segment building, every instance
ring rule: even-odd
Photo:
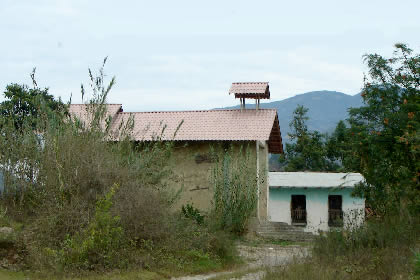
[[[363,177],[356,173],[273,172],[269,172],[268,164],[269,154],[278,154],[283,153],[282,139],[276,109],[259,109],[260,99],[270,99],[269,83],[233,83],[228,93],[240,99],[241,108],[232,110],[165,111],[157,112],[124,112],[121,104],[108,104],[106,114],[110,121],[111,141],[118,141],[119,133],[122,124],[132,121],[131,137],[133,141],[143,142],[160,141],[174,141],[174,147],[171,162],[173,174],[168,183],[176,190],[182,188],[181,196],[176,207],[181,208],[182,205],[191,204],[203,211],[210,210],[213,195],[210,178],[213,161],[211,151],[214,146],[232,146],[236,149],[241,146],[249,147],[256,173],[260,178],[258,188],[259,197],[257,210],[258,224],[251,227],[258,231],[272,222],[277,222],[277,228],[283,228],[287,225],[289,233],[295,230],[310,233],[363,223],[364,199],[352,197],[351,195],[354,185],[362,181]],[[89,122],[89,104],[71,104],[69,113],[85,122]],[[245,109],[245,99],[255,99],[255,109]]]
[[[336,228],[345,227],[350,228],[361,224],[364,219],[365,202],[363,198],[353,197],[352,193],[354,186],[364,180],[361,174],[357,173],[331,173],[309,172],[269,172],[269,220],[275,222],[281,222],[296,226],[303,227],[306,232],[316,233],[319,231],[326,231],[332,228]]]
[[[110,119],[110,125],[113,132],[112,140],[118,140],[118,133],[120,126],[130,120],[134,122],[131,134],[133,141],[175,141],[172,158],[173,176],[170,183],[175,189],[183,188],[177,207],[189,203],[203,211],[210,210],[212,197],[212,189],[210,185],[210,176],[212,165],[212,159],[210,155],[212,147],[220,145],[224,146],[231,145],[235,147],[248,146],[256,169],[256,174],[260,174],[262,180],[258,187],[259,188],[258,217],[263,220],[268,220],[268,210],[267,206],[268,198],[268,161],[269,153],[277,154],[284,152],[277,113],[276,109],[259,109],[259,99],[270,98],[269,83],[233,83],[229,93],[234,95],[241,100],[241,108],[234,110],[211,110],[159,112],[124,112],[121,104],[107,104],[107,115]],[[89,105],[83,104],[71,104],[70,109],[70,114],[88,123],[89,119]],[[255,99],[256,109],[245,109],[245,99]]]

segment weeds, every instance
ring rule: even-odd
[[[372,220],[367,222],[360,228],[342,232],[333,231],[319,237],[315,240],[312,257],[292,264],[286,267],[276,269],[268,272],[266,279],[309,279],[313,280],[321,279],[407,279],[416,273],[414,259],[413,249],[419,238],[418,218],[396,217],[388,217],[382,220]]]

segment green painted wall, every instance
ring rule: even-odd
[[[291,224],[291,195],[306,195],[307,225],[304,230],[311,232],[325,231],[329,229],[328,224],[328,195],[342,195],[342,209],[344,213],[344,227],[350,227],[360,225],[364,219],[364,199],[351,196],[353,188],[345,188],[341,189],[335,188],[270,188],[269,193],[269,217],[270,221],[283,222]]]

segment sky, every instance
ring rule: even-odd
[[[320,90],[334,90],[353,95],[360,91],[366,71],[362,56],[368,53],[378,53],[385,56],[392,55],[394,43],[405,42],[418,54],[420,47],[420,1],[355,0],[349,1],[278,1],[179,0],[175,1],[81,0],[0,0],[0,87],[2,93],[8,84],[15,83],[31,85],[30,73],[36,66],[36,79],[39,87],[48,87],[50,93],[67,101],[71,98],[72,103],[82,103],[80,88],[81,83],[88,87],[88,67],[96,72],[104,58],[109,57],[105,69],[107,81],[115,75],[117,81],[108,98],[109,103],[122,103],[125,111],[186,110],[208,109],[239,104],[228,92],[231,82],[269,81],[272,101],[281,100],[304,92]]]

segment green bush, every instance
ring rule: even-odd
[[[200,213],[199,209],[195,208],[193,205],[187,204],[185,205],[183,205],[181,210],[185,217],[193,220],[198,224],[200,225],[203,224],[204,220],[204,216]]]
[[[68,236],[63,245],[61,251],[63,267],[73,267],[87,269],[93,269],[97,266],[108,268],[118,267],[122,265],[124,260],[120,254],[120,249],[124,246],[126,241],[123,229],[120,225],[120,217],[111,215],[112,200],[116,190],[118,189],[118,185],[114,185],[103,199],[99,199],[96,204],[96,208],[95,217],[86,230],[72,238]]]

